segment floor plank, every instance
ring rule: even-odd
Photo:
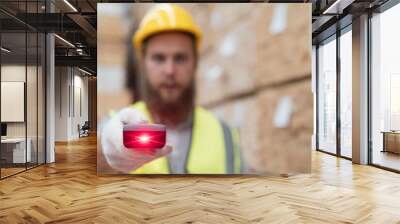
[[[369,166],[354,165],[349,161],[318,152],[313,152],[312,173],[287,177],[257,176],[225,177],[195,176],[181,178],[176,176],[166,177],[100,176],[96,175],[96,140],[94,136],[65,144],[56,144],[56,163],[39,167],[0,181],[0,223],[179,223],[400,223],[400,175]]]

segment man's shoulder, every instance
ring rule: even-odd
[[[203,119],[207,119],[211,120],[215,122],[217,122],[224,126],[228,127],[228,126],[225,121],[224,121],[212,112],[209,110],[201,106],[196,106],[195,108],[196,117]]]
[[[217,115],[216,117],[212,112],[205,108],[201,106],[195,106],[195,112],[197,115],[204,116],[209,116],[217,119]]]
[[[137,101],[135,102],[130,106],[134,108],[142,107],[146,107],[146,103],[145,105],[144,101]]]

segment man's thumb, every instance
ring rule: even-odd
[[[166,156],[171,153],[173,149],[172,147],[167,145],[168,146],[163,147],[162,149],[158,151],[157,156],[157,157],[161,157]]]

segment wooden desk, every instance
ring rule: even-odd
[[[400,154],[400,132],[398,131],[395,132],[391,131],[385,131],[380,133],[384,134],[383,135],[383,148],[382,152],[390,152],[398,154]]]
[[[5,139],[1,139],[2,150],[1,154],[2,158],[6,160],[6,163],[20,163],[31,162],[31,139],[27,137],[27,141],[26,154],[25,153],[25,138],[7,138]]]

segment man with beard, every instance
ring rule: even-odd
[[[201,37],[201,31],[193,21],[192,17],[181,7],[171,4],[160,4],[150,9],[145,16],[133,38],[133,42],[143,75],[141,90],[143,100],[136,103],[132,106],[121,110],[106,123],[101,133],[101,144],[104,156],[111,167],[122,173],[143,174],[227,174],[240,173],[241,167],[240,151],[238,147],[238,137],[237,132],[229,128],[209,112],[194,103],[195,91],[195,73],[197,66],[199,45]],[[147,122],[167,125],[167,145],[153,154],[144,153],[139,150],[125,148],[122,142],[122,129],[124,124],[136,124],[143,122]]]

